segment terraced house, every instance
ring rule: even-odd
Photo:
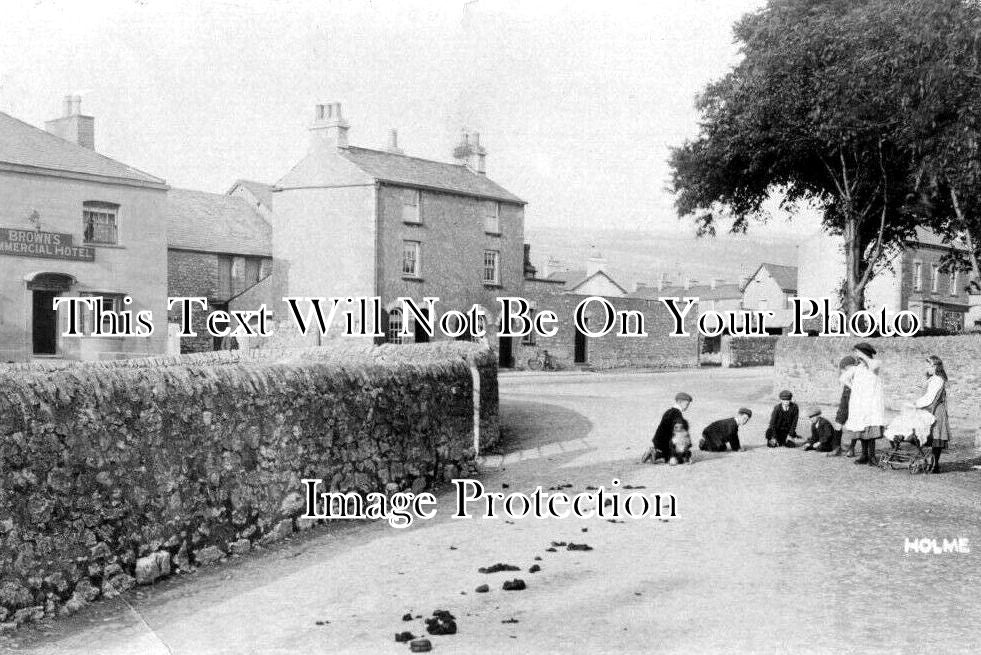
[[[47,132],[0,112],[0,361],[22,361],[34,358],[106,359],[163,353],[167,331],[161,327],[148,337],[62,337],[68,326],[67,308],[53,309],[55,296],[102,296],[110,313],[150,310],[155,318],[166,315],[167,279],[166,228],[164,210],[168,188],[165,181],[95,152],[94,117],[82,115],[78,96],[66,96],[62,116],[46,124]],[[113,321],[109,314],[97,318],[90,312],[83,312],[81,328],[89,332],[97,321]]]
[[[510,366],[513,350],[509,339],[497,339],[497,296],[520,296],[523,288],[524,201],[486,177],[486,153],[477,134],[463,135],[450,163],[408,156],[399,148],[394,130],[388,147],[382,151],[349,145],[348,126],[338,102],[316,106],[309,153],[273,186],[273,281],[269,292],[274,305],[281,296],[380,296],[384,307],[384,331],[390,341],[424,341],[428,337],[413,323],[411,337],[399,337],[399,327],[410,318],[403,315],[395,299],[405,296],[421,302],[425,297],[439,297],[438,313],[450,309],[465,311],[475,305],[482,307],[492,346],[498,347],[502,365]],[[286,308],[279,304],[275,315],[281,319]]]

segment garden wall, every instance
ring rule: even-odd
[[[898,411],[905,400],[923,391],[927,355],[937,355],[943,360],[950,378],[948,405],[955,441],[973,442],[975,432],[981,425],[981,335],[965,335],[948,337],[892,338],[867,339],[877,350],[882,363],[887,408]],[[781,337],[778,341],[775,354],[775,390],[788,388],[803,402],[837,405],[841,392],[837,366],[841,358],[850,353],[853,345],[862,340],[852,337]]]
[[[473,459],[474,394],[471,365],[480,370],[482,447],[498,437],[496,363],[490,351],[470,343],[350,349],[209,353],[188,357],[65,366],[62,370],[42,371],[23,366],[0,368],[0,617],[4,628],[58,613],[70,613],[98,597],[112,597],[137,583],[147,583],[174,570],[188,570],[287,536],[311,523],[297,518],[303,512],[300,479],[321,477],[330,491],[418,491],[470,471]]]
[[[723,336],[721,342],[720,355],[721,365],[725,367],[770,366],[774,364],[775,348],[778,337],[772,336],[738,337],[731,337]]]

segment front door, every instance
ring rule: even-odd
[[[59,295],[59,291],[45,290],[32,290],[33,297],[32,308],[32,324],[33,354],[38,355],[54,355],[57,351],[57,330],[58,326],[57,313],[53,308],[53,299]]]
[[[514,368],[514,362],[512,342],[512,337],[499,337],[499,368]]]
[[[577,328],[575,328],[574,357],[574,363],[581,364],[587,363],[587,338],[585,334]]]

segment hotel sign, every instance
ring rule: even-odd
[[[0,227],[0,255],[4,255],[77,261],[92,262],[95,258],[95,249],[87,246],[77,246],[73,244],[73,236],[69,234],[46,232],[42,231]]]

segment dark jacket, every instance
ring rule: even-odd
[[[701,450],[718,452],[725,451],[727,445],[734,451],[740,450],[740,443],[738,435],[739,426],[735,418],[728,418],[715,421],[704,428],[699,446]]]
[[[827,452],[832,450],[835,439],[835,430],[833,425],[826,419],[822,416],[812,423],[810,443],[818,444],[816,450]]]
[[[652,440],[655,448],[663,456],[667,457],[670,451],[670,445],[675,423],[681,423],[687,431],[688,429],[688,423],[680,409],[676,407],[672,407],[664,413]]]
[[[851,388],[844,385],[835,418],[835,421],[840,425],[844,425],[848,418],[848,411],[850,398]]]
[[[796,403],[791,402],[787,410],[782,409],[782,404],[777,404],[772,411],[769,424],[766,435],[767,440],[771,439],[775,439],[782,445],[787,437],[796,438],[797,436],[796,430],[799,416],[799,409]]]

